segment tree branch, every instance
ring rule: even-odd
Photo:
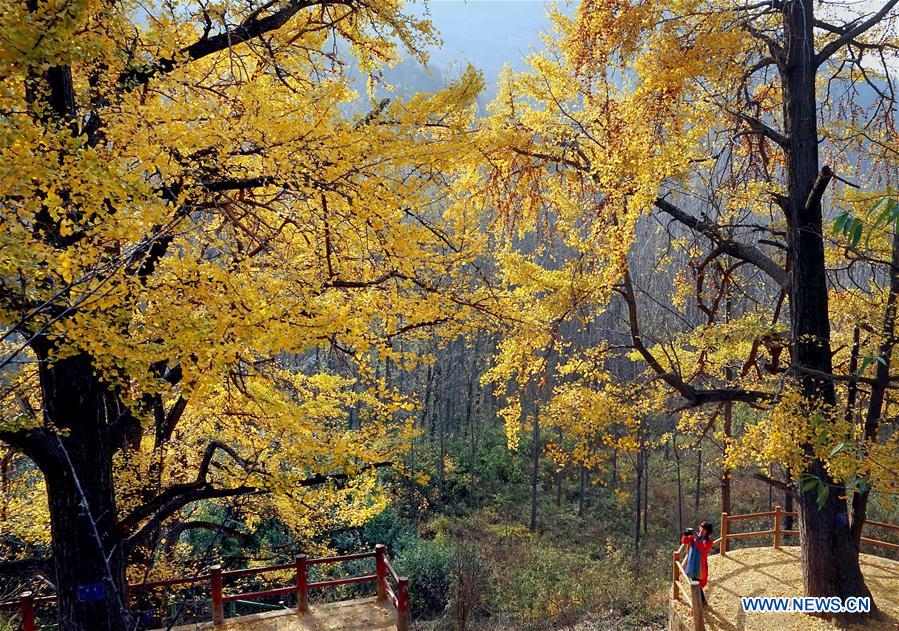
[[[789,277],[785,270],[763,252],[754,246],[741,243],[722,235],[714,224],[695,218],[664,199],[658,198],[655,202],[655,206],[682,224],[704,235],[726,254],[754,265],[764,272],[782,288],[786,289],[789,285]]]
[[[782,133],[776,130],[760,120],[744,113],[732,112],[735,117],[746,123],[757,133],[768,138],[783,148],[788,150],[790,146],[790,141],[788,137]]]
[[[643,343],[639,327],[636,301],[633,289],[633,285],[628,269],[623,273],[623,289],[622,294],[627,305],[630,330],[633,345],[654,372],[682,396],[687,402],[687,407],[695,407],[709,403],[731,401],[740,401],[752,404],[757,404],[771,399],[772,395],[764,392],[730,388],[712,389],[698,389],[685,382],[680,375],[666,370]]]
[[[188,530],[199,529],[204,529],[222,533],[225,536],[236,540],[244,546],[251,544],[253,539],[252,535],[233,527],[227,526],[223,524],[202,520],[193,520],[177,523],[168,530],[166,546],[170,547],[174,545],[182,533]]]
[[[265,34],[280,28],[299,12],[312,6],[337,5],[351,6],[348,1],[334,0],[294,0],[276,11],[260,19],[257,13],[252,13],[239,25],[211,37],[206,34],[196,42],[182,49],[172,57],[158,60],[148,67],[141,69],[135,68],[122,73],[119,77],[119,83],[129,88],[133,88],[147,83],[155,76],[173,71],[179,65],[177,60],[186,58],[190,62],[253,40]]]
[[[826,45],[819,51],[815,57],[815,65],[819,66],[827,60],[841,48],[876,25],[884,19],[893,7],[897,5],[898,0],[888,0],[879,10],[866,20],[861,22],[853,27],[848,25],[841,35]]]
[[[21,577],[25,575],[37,575],[52,579],[55,573],[55,563],[52,558],[30,557],[26,558],[0,562],[0,576],[12,576]]]
[[[790,493],[795,497],[798,497],[793,486],[785,482],[777,480],[761,473],[754,473],[752,477],[782,491]]]
[[[228,488],[217,488],[206,479],[216,451],[220,450],[224,451],[237,461],[249,472],[265,473],[257,470],[230,447],[218,441],[214,441],[207,446],[194,482],[173,485],[133,511],[119,522],[119,529],[122,534],[134,533],[124,539],[123,548],[127,554],[157,531],[164,521],[188,504],[202,500],[249,495],[269,494],[270,489],[246,485]],[[351,474],[345,473],[314,474],[298,482],[296,487],[308,487],[349,478]],[[385,461],[364,465],[353,473],[353,476],[368,470],[393,465]]]

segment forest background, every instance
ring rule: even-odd
[[[109,628],[187,620],[200,610],[195,592],[177,590],[130,610],[121,603],[122,584],[200,572],[213,561],[237,568],[289,562],[295,555],[358,551],[387,543],[398,570],[411,578],[413,615],[424,627],[564,628],[585,620],[616,628],[662,626],[671,551],[684,527],[728,513],[791,508],[838,553],[808,550],[808,591],[864,593],[849,552],[865,518],[897,522],[895,324],[899,279],[896,102],[897,3],[627,1],[548,7],[488,2],[475,13],[502,17],[482,68],[437,61],[439,16],[453,14],[447,35],[480,33],[453,3],[436,3],[432,27],[426,9],[388,2],[56,3],[2,5],[2,243],[3,401],[0,518],[2,601],[27,589],[59,593],[66,629],[103,619]],[[106,584],[102,613],[74,597],[86,581]],[[542,23],[546,38],[502,39],[499,35]],[[821,566],[840,567],[838,585],[824,581]],[[510,67],[495,63],[510,46]]]

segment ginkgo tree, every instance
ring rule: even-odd
[[[350,63],[366,74],[398,58],[400,50],[416,56],[435,37],[428,22],[404,13],[394,0],[359,3],[322,1],[131,2],[33,0],[3,3],[0,19],[0,317],[3,328],[1,442],[36,465],[44,482],[9,488],[18,496],[4,498],[4,519],[22,519],[11,511],[48,502],[52,558],[39,560],[57,589],[61,629],[125,629],[134,626],[125,586],[128,564],[145,559],[192,503],[250,496],[266,502],[301,539],[330,520],[346,525],[362,522],[383,505],[374,480],[375,468],[395,462],[412,432],[402,414],[412,403],[397,396],[367,367],[373,354],[402,366],[415,358],[394,351],[393,340],[462,318],[481,304],[467,269],[482,241],[470,216],[439,214],[440,193],[466,140],[482,79],[470,69],[440,93],[372,105],[363,116],[346,114],[365,100],[350,88]],[[353,368],[344,374],[302,374],[283,360],[322,345],[336,349]],[[358,424],[347,424],[348,410],[359,409]]]
[[[755,467],[758,476],[798,497],[804,588],[812,596],[870,596],[857,562],[861,533],[872,488],[887,497],[896,492],[896,436],[880,430],[895,418],[895,330],[899,245],[895,222],[877,201],[895,196],[897,159],[895,79],[899,9],[895,0],[867,3],[854,14],[837,3],[790,0],[735,2],[724,0],[587,0],[571,14],[555,10],[545,49],[530,56],[526,72],[506,72],[488,120],[479,128],[478,149],[469,166],[480,182],[459,204],[481,204],[505,230],[497,246],[500,281],[521,322],[507,327],[491,381],[504,383],[514,375],[555,370],[543,360],[550,346],[574,357],[563,332],[592,321],[611,304],[621,309],[625,344],[604,342],[585,365],[564,377],[602,393],[603,358],[627,356],[642,368],[634,383],[654,405],[682,415],[682,427],[709,433],[724,406],[738,406],[748,426],[725,445],[727,467]],[[645,282],[655,271],[679,264],[666,291]],[[775,467],[788,471],[788,484],[769,475]],[[570,399],[571,385],[557,393]]]

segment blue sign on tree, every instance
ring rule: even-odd
[[[81,585],[78,585],[77,590],[77,598],[78,602],[90,602],[103,600],[105,596],[105,586],[103,582],[99,582]]]

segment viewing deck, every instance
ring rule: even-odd
[[[176,627],[171,631],[192,631],[202,629],[214,629],[224,631],[378,631],[396,628],[396,617],[392,609],[384,606],[375,597],[313,606],[305,614],[294,609],[288,609],[226,619],[223,624],[216,626],[210,622],[197,625],[185,625]]]
[[[799,546],[782,546],[783,537],[798,536],[798,531],[782,529],[782,517],[798,515],[776,507],[775,511],[742,515],[722,514],[721,537],[714,542],[720,553],[709,555],[709,582],[705,589],[708,605],[702,608],[699,584],[685,576],[683,564],[683,546],[673,554],[673,577],[669,602],[668,631],[834,631],[838,629],[899,631],[899,562],[871,554],[860,553],[861,569],[880,615],[876,618],[868,618],[845,627],[830,621],[801,613],[747,613],[742,610],[741,596],[776,597],[799,597],[804,594]],[[758,531],[731,531],[736,521],[773,520],[773,529]],[[862,538],[862,544],[873,550],[899,551],[899,543],[878,539],[872,534]],[[733,540],[772,538],[772,545],[731,550]],[[865,525],[865,533],[874,530],[893,533],[892,538],[899,534],[899,526],[869,520]]]
[[[203,593],[198,601],[201,609],[190,614],[195,622],[174,627],[180,631],[207,629],[234,631],[377,631],[383,629],[409,630],[409,579],[397,573],[387,557],[385,545],[376,545],[374,551],[313,559],[299,554],[293,563],[264,567],[224,570],[218,565],[211,566],[206,574],[143,583],[129,586],[129,597],[132,602],[151,593],[185,587]],[[25,592],[18,601],[0,603],[0,611],[17,610],[18,620],[14,622],[21,631],[38,631],[38,607],[49,607],[55,604],[55,596],[35,598],[31,592]],[[374,583],[377,597],[309,605],[309,591],[349,585]],[[374,560],[374,573],[312,582],[309,578],[309,568],[352,562],[369,563]],[[238,583],[243,579],[258,579],[261,575],[290,576],[290,584],[283,587],[249,591]],[[236,604],[254,604],[271,609],[264,613],[241,615],[228,612]],[[285,607],[283,599],[291,599],[297,606]],[[148,626],[166,624],[163,618]],[[264,602],[280,598],[278,605]],[[180,616],[174,612],[169,620],[177,620]],[[195,598],[185,598],[181,604],[185,605]]]

